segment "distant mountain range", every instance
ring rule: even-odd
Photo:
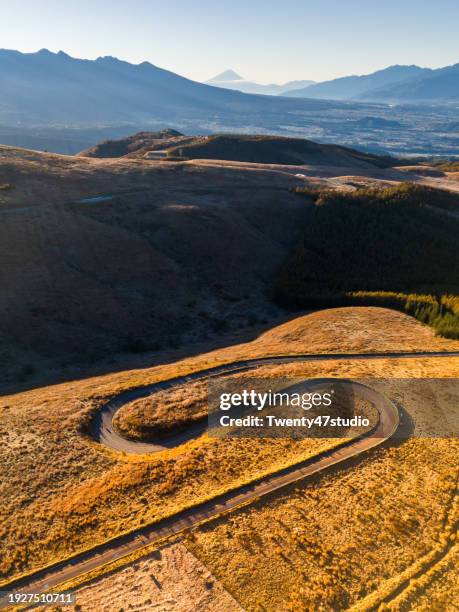
[[[206,84],[228,89],[235,90],[251,94],[276,95],[281,95],[289,91],[297,89],[304,89],[316,82],[309,80],[290,81],[281,85],[277,84],[261,84],[246,80],[241,76],[232,70],[227,70],[207,81]]]
[[[431,71],[415,66],[392,66],[367,75],[359,76],[349,76],[326,81],[307,88],[297,89],[286,93],[286,95],[297,97],[303,97],[324,98],[341,100],[352,99],[358,99],[365,96],[372,91],[401,82],[406,81]]]
[[[291,81],[282,85],[262,85],[245,80],[232,70],[228,70],[206,82],[218,87],[242,91],[249,93],[324,100],[399,103],[438,104],[459,101],[459,64],[447,67],[438,69],[423,68],[415,65],[394,65],[367,75],[352,75],[318,83],[311,81]]]
[[[184,126],[195,119],[207,121],[210,127],[253,125],[262,118],[267,130],[289,113],[328,108],[341,101],[446,102],[459,99],[459,65],[436,70],[411,66],[392,66],[369,75],[345,77],[322,83],[304,85],[307,81],[295,81],[282,85],[261,85],[246,81],[233,71],[227,71],[210,80],[213,85],[198,83],[146,62],[136,65],[111,57],[101,57],[95,60],[75,59],[63,52],[54,53],[44,49],[33,54],[0,49],[0,123],[19,126],[30,125],[60,125],[73,126],[129,123],[146,126],[151,123]],[[251,93],[232,90],[236,87]],[[253,93],[276,94],[260,96]]]
[[[292,109],[325,108],[322,102],[295,101],[265,96],[253,96],[196,82],[146,62],[136,65],[111,57],[100,57],[95,60],[85,60],[73,58],[61,51],[56,54],[44,49],[35,53],[24,53],[8,50],[0,50],[0,123],[11,125],[98,125],[110,123],[119,125],[125,122],[145,126],[153,122],[179,125],[197,119],[217,124],[222,118],[227,125],[233,120],[237,126],[244,125],[249,115],[254,113],[266,116],[273,112],[277,117]]]
[[[0,116],[3,121],[34,123],[52,122],[57,123],[64,121],[68,123],[111,121],[141,121],[162,113],[166,104],[171,112],[200,106],[208,110],[233,102],[238,103],[242,94],[215,89],[189,80],[145,62],[135,65],[110,57],[101,57],[93,61],[73,58],[61,51],[56,54],[44,49],[36,53],[23,53],[7,50],[0,50]]]
[[[369,101],[392,103],[447,103],[459,100],[459,64],[444,68],[436,69],[422,68],[414,65],[408,66],[394,65],[367,75],[343,77],[283,93],[284,96],[303,98],[315,98],[336,100]]]
[[[457,152],[457,136],[454,132],[457,119],[453,102],[459,101],[459,65],[434,70],[410,66],[395,66],[364,76],[347,77],[304,87],[304,81],[289,82],[293,90],[275,95],[257,95],[215,86],[217,82],[248,83],[234,72],[226,72],[213,79],[213,85],[196,82],[146,62],[136,65],[111,57],[101,57],[95,60],[75,59],[63,52],[54,53],[44,49],[33,54],[0,49],[0,143],[73,154],[102,140],[124,138],[135,132],[157,132],[169,126],[185,134],[212,134],[225,132],[255,134],[278,134],[310,138],[325,143],[338,143],[373,152],[451,154]],[[442,122],[433,121],[431,109],[420,110],[415,104],[445,104],[435,112]],[[396,109],[376,103],[410,104]],[[258,89],[257,93],[267,93],[266,89]]]
[[[406,102],[425,103],[441,103],[446,102],[459,101],[459,63],[454,65],[434,70],[424,69],[423,73],[411,79],[388,85],[383,88],[374,90],[368,93],[365,97],[366,100],[380,100],[388,102],[397,102],[402,103]]]

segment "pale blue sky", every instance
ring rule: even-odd
[[[453,0],[143,0],[0,0],[0,47],[31,51],[46,47],[53,51],[63,50],[76,57],[93,58],[102,55],[111,55],[136,63],[147,60],[157,65],[196,80],[205,80],[226,69],[233,68],[247,78],[261,82],[280,82],[296,79],[323,80],[349,74],[362,74],[396,63],[437,67],[459,62],[459,1]]]

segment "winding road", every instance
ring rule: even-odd
[[[0,592],[41,592],[52,589],[74,578],[125,556],[137,550],[195,526],[221,513],[229,511],[260,497],[355,457],[385,442],[396,432],[400,422],[399,410],[391,400],[370,387],[351,381],[346,381],[355,393],[373,403],[379,414],[377,425],[370,431],[350,440],[343,439],[342,445],[320,453],[309,459],[240,487],[153,524],[147,525],[63,560],[2,585]],[[124,404],[140,397],[145,397],[156,391],[198,379],[249,371],[265,365],[305,361],[354,360],[436,357],[459,357],[459,352],[426,352],[411,353],[309,354],[251,359],[214,367],[125,392],[103,406],[93,424],[92,431],[95,440],[113,449],[134,453],[156,452],[164,448],[159,445],[128,441],[121,437],[113,428],[113,416]],[[178,444],[196,433],[185,432],[182,437],[175,438],[172,443]],[[5,601],[0,598],[0,607],[5,607]]]
[[[125,405],[137,399],[146,397],[158,391],[196,381],[205,378],[216,378],[250,371],[266,365],[279,365],[304,361],[360,360],[387,358],[409,358],[459,356],[459,352],[427,352],[355,353],[303,354],[287,356],[277,356],[256,358],[220,365],[145,386],[136,388],[122,393],[101,407],[91,425],[91,435],[98,442],[111,449],[132,454],[143,454],[161,451],[165,449],[179,445],[201,434],[205,428],[205,424],[197,424],[178,435],[170,437],[160,444],[141,442],[124,438],[116,429],[113,424],[114,415]]]

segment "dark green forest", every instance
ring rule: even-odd
[[[275,286],[275,299],[279,304],[292,308],[317,308],[344,305],[379,305],[405,311],[433,327],[439,335],[459,339],[459,195],[442,190],[411,184],[403,184],[382,190],[362,189],[352,192],[300,189],[295,190],[305,201],[307,216],[302,238],[282,270]]]

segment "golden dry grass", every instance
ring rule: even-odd
[[[459,567],[459,546],[457,543],[442,560],[427,571],[419,578],[413,581],[407,589],[386,606],[386,611],[401,612],[430,612],[434,609],[444,612],[454,612],[458,610],[459,594],[459,584],[457,567]]]
[[[302,317],[264,334],[253,342],[207,353],[166,365],[138,370],[129,370],[61,384],[3,397],[1,401],[1,429],[0,466],[4,477],[0,486],[1,506],[2,574],[9,576],[51,561],[100,542],[119,533],[160,518],[308,456],[324,447],[326,440],[294,442],[290,440],[212,440],[205,436],[174,449],[146,457],[129,457],[103,449],[81,435],[78,430],[94,407],[123,390],[237,359],[267,355],[311,352],[431,349],[455,349],[459,343],[435,338],[429,329],[400,313],[372,308],[331,310]],[[305,375],[387,375],[389,371],[407,375],[425,372],[427,362],[433,375],[443,375],[446,360],[416,360],[336,362],[309,364],[302,370]]]
[[[114,420],[114,424],[117,430],[128,438],[138,440],[145,440],[161,438],[169,434],[176,433],[192,424],[202,420],[207,416],[207,380],[198,381],[165,390],[159,391],[152,396],[132,401],[116,413]]]
[[[204,527],[193,533],[187,545],[211,570],[246,610],[282,611],[287,610],[345,610],[408,567],[437,544],[456,484],[454,473],[457,468],[458,441],[417,439],[388,451],[381,451],[359,465],[290,491],[267,503],[261,502],[226,519]],[[458,578],[457,567],[451,567],[447,580],[452,583]]]
[[[403,314],[386,309],[369,307],[354,307],[352,308],[339,308],[316,312],[304,317],[299,317],[283,325],[280,325],[265,333],[252,343],[252,352],[257,353],[258,347],[266,354],[280,354],[287,346],[290,353],[361,352],[385,352],[458,350],[459,342],[435,337],[430,329]]]
[[[122,609],[133,608],[140,612],[156,609],[165,612],[188,612],[192,610],[223,610],[227,612],[241,611],[240,607],[207,570],[181,543],[173,543],[165,546],[127,567],[100,578],[89,585],[75,591],[76,602],[81,612],[111,612]]]
[[[445,531],[448,518],[453,525],[457,518],[449,516],[458,509],[453,503],[457,490],[459,442],[457,438],[415,438],[394,443],[390,448],[376,450],[370,456],[350,466],[303,483],[223,518],[212,521],[191,534],[187,545],[210,569],[246,610],[287,611],[345,610],[384,586],[386,582],[405,571],[440,544],[445,547],[450,531]],[[374,383],[384,388],[383,379],[387,377],[418,377],[416,385],[407,385],[403,391],[403,405],[415,423],[417,435],[426,435],[438,417],[438,408],[450,405],[453,397],[457,398],[457,382],[447,380],[459,374],[458,359],[424,359],[367,362],[287,365],[292,374],[363,377],[367,376],[381,378]],[[441,573],[443,586],[431,587],[430,609],[440,610],[448,595],[448,589],[458,578],[457,568],[451,562]],[[427,378],[445,378],[443,389],[429,396]],[[420,593],[405,596],[405,604],[390,609],[412,610],[406,603],[418,599],[424,607],[428,601]]]
[[[156,393],[146,398],[142,398],[128,403],[117,412],[113,420],[116,430],[129,439],[160,442],[206,419],[208,411],[207,392],[207,380],[203,379]],[[368,418],[374,424],[377,419],[377,411],[371,403],[361,398],[356,397],[351,409],[348,394],[336,389],[333,404],[328,411],[330,418],[358,415]],[[276,385],[268,384],[271,390],[281,390],[293,384],[294,376],[288,368],[257,367],[256,378],[258,382],[263,379],[271,380],[276,374]],[[237,384],[239,388],[249,388],[253,383],[254,374],[250,370],[248,373],[225,376],[225,383]],[[328,437],[336,435],[336,430],[320,428],[320,437]],[[285,407],[271,411],[278,416],[286,417]],[[351,428],[345,437],[357,435]],[[283,437],[289,437],[288,429],[283,428]],[[317,432],[309,437],[317,437]],[[298,382],[302,382],[301,373]],[[294,427],[291,435],[294,437]],[[229,432],[224,437],[230,437]],[[290,416],[299,416],[295,413]]]

